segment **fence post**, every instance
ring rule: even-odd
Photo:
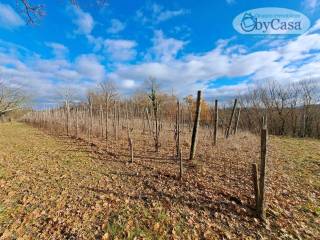
[[[89,129],[90,127],[89,136],[89,142],[91,142],[91,140],[93,133],[93,105],[91,97],[90,100],[91,98],[90,102],[90,106],[89,111],[90,121],[89,126],[90,124]]]
[[[235,110],[237,103],[237,99],[235,99],[234,104],[230,118],[228,127],[226,133],[226,138],[230,137],[229,136],[232,123],[233,118],[235,111]]]
[[[236,120],[234,128],[234,136],[237,132],[238,126],[240,117],[241,109],[241,107],[239,106],[236,118]]]
[[[190,155],[189,160],[193,160],[195,153],[196,149],[197,137],[198,129],[200,121],[201,105],[201,91],[199,90],[197,94],[196,111],[194,123],[192,135],[191,144]]]
[[[118,133],[117,118],[117,103],[115,99],[114,104],[114,114],[113,119],[114,117],[113,121],[114,129],[114,135],[116,142],[118,139]]]
[[[179,150],[179,156],[178,156],[179,158],[180,172],[179,176],[179,180],[182,181],[183,171],[183,166],[182,153],[180,148]]]
[[[70,113],[70,108],[69,101],[66,101],[66,128],[67,136],[69,136],[69,121],[70,115],[69,117]]]
[[[133,163],[134,161],[134,154],[133,145],[133,141],[130,135],[128,139],[129,143],[130,155],[131,157],[130,162]]]
[[[175,129],[176,133],[174,134],[176,134],[175,138],[176,142],[176,156],[179,157],[180,151],[180,105],[179,101],[177,101],[177,105],[176,120],[176,125]]]
[[[261,219],[265,219],[265,179],[266,171],[267,151],[267,129],[265,126],[261,131],[261,159],[260,168],[259,187],[259,192],[260,190],[259,199],[258,209],[258,214]]]
[[[254,191],[255,199],[255,208],[256,212],[258,211],[259,195],[260,194],[259,189],[259,185],[258,172],[258,168],[256,163],[253,163],[252,166],[252,178]]]
[[[79,116],[78,115],[79,111],[77,106],[76,108],[76,137],[78,140],[79,134],[79,117],[78,119]]]
[[[217,139],[218,123],[218,100],[215,100],[214,117],[214,145],[218,144],[217,143]]]
[[[100,113],[100,124],[101,136],[103,139],[104,134],[103,123],[103,108],[101,104],[100,105],[100,111],[99,109]]]

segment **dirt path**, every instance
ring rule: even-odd
[[[187,166],[183,183],[177,180],[178,166],[170,156],[172,149],[163,147],[163,152],[155,154],[147,140],[141,140],[144,144],[137,146],[135,163],[129,165],[126,141],[118,142],[116,150],[111,146],[107,155],[103,149],[89,145],[84,142],[63,137],[52,137],[39,130],[20,123],[0,124],[0,239],[116,239],[155,239],[232,239],[236,238],[247,239],[267,238],[306,239],[314,239],[319,236],[319,190],[319,141],[299,142],[295,140],[272,138],[272,168],[268,190],[268,219],[265,225],[252,216],[250,189],[251,183],[246,184],[240,190],[238,183],[227,183],[224,168],[230,158],[236,163],[253,159],[259,155],[256,139],[243,135],[227,144],[221,144],[221,148],[209,151],[213,157],[209,159],[204,150],[199,151],[198,164]],[[297,149],[290,155],[294,143]],[[298,169],[302,174],[297,174]]]

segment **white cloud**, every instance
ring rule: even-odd
[[[101,81],[105,76],[105,71],[104,66],[100,63],[98,55],[79,55],[73,63],[65,59],[54,58],[44,59],[36,54],[31,54],[26,57],[25,54],[25,50],[21,47],[11,44],[11,48],[4,52],[1,46],[4,42],[0,41],[0,78],[12,86],[19,86],[37,102],[55,102],[61,100],[58,90],[71,88],[75,91],[75,98],[82,98],[86,93],[87,89],[92,88],[97,86],[97,81]],[[24,51],[23,54],[16,54],[16,51]],[[6,46],[10,46],[8,43]]]
[[[103,50],[104,43],[104,39],[101,37],[96,37],[90,34],[88,35],[86,35],[88,42],[94,46],[93,51],[96,52],[101,50],[102,48]]]
[[[136,52],[135,48],[136,46],[136,42],[130,40],[116,39],[108,39],[104,41],[104,46],[108,57],[113,60],[116,61],[126,61],[131,60],[136,56]]]
[[[154,34],[153,42],[153,46],[150,51],[150,53],[156,60],[163,61],[168,61],[176,57],[177,53],[184,47],[185,43],[184,41],[179,40],[172,38],[166,38],[161,30],[157,30]]]
[[[245,83],[234,84],[236,85],[223,86],[211,89],[206,90],[206,92],[205,93],[210,96],[219,96],[220,98],[225,97],[232,97],[243,94],[248,92],[248,90],[255,87],[254,84],[249,84],[251,83],[243,82]]]
[[[111,19],[111,24],[109,28],[107,30],[108,33],[115,34],[120,32],[124,30],[125,28],[125,24],[120,21],[121,20],[115,19]]]
[[[91,79],[98,81],[100,81],[104,79],[105,75],[105,70],[104,66],[103,66],[95,55],[82,55],[78,57],[77,58],[75,62],[75,63],[77,71],[85,77]]]
[[[131,79],[126,79],[122,81],[122,87],[126,88],[127,89],[131,89],[135,87],[135,81]]]
[[[281,44],[277,44],[279,39],[271,39],[263,49],[255,47],[246,47],[236,43],[237,39],[219,40],[213,48],[206,52],[185,54],[181,51],[186,43],[180,40],[166,37],[161,31],[156,31],[153,40],[153,45],[149,50],[150,57],[143,61],[134,63],[120,62],[130,60],[136,56],[136,42],[128,40],[117,39],[109,39],[105,40],[98,38],[101,47],[106,53],[107,59],[116,61],[111,72],[107,73],[101,61],[102,57],[92,54],[78,56],[73,62],[63,58],[42,59],[38,54],[26,54],[27,50],[13,44],[6,44],[0,40],[0,76],[13,84],[19,85],[36,96],[44,98],[49,91],[51,98],[55,97],[53,93],[59,87],[71,86],[81,94],[85,94],[86,89],[94,86],[103,79],[111,79],[115,81],[122,92],[131,93],[135,90],[143,87],[144,80],[151,76],[155,77],[161,84],[164,90],[170,91],[173,89],[181,96],[192,94],[198,89],[204,89],[206,96],[225,97],[245,92],[248,87],[252,88],[268,80],[275,80],[285,83],[308,79],[316,79],[320,81],[320,33],[313,31],[291,39],[281,39]],[[214,82],[221,78],[242,79],[238,84],[226,85],[219,83],[219,87],[214,89],[209,86],[215,86]],[[313,28],[316,28],[317,22]]]
[[[312,12],[319,6],[319,1],[317,0],[304,0],[303,3],[303,5],[304,7]]]
[[[175,11],[170,10],[166,10],[164,11],[159,13],[158,17],[156,18],[157,22],[160,22],[165,21],[177,16],[184,15],[188,13],[189,12],[183,9],[178,9],[180,10],[173,10]]]
[[[73,21],[73,22],[77,27],[76,33],[81,34],[87,35],[91,33],[94,27],[95,23],[93,18],[89,13],[85,12],[81,9],[78,7],[72,7],[72,11],[74,16]]]
[[[305,34],[313,33],[319,31],[320,27],[320,20],[319,18],[316,22]]]
[[[121,79],[131,79],[135,81],[135,87],[142,86],[144,80],[153,75],[161,84],[164,89],[169,91],[174,87],[182,96],[196,91],[198,89],[206,89],[207,94],[214,94],[217,96],[225,96],[235,94],[246,91],[249,86],[252,87],[268,80],[277,80],[283,83],[302,80],[308,78],[316,78],[320,81],[319,55],[320,51],[320,34],[306,34],[291,40],[282,40],[287,43],[280,46],[275,45],[267,50],[252,51],[242,46],[232,44],[232,40],[224,40],[218,41],[216,47],[210,51],[200,54],[190,54],[183,56],[177,58],[175,53],[181,49],[180,47],[174,48],[173,55],[159,54],[166,57],[155,58],[151,61],[133,65],[123,64],[118,66],[110,77],[117,81],[121,81]],[[208,88],[209,84],[222,77],[233,78],[241,77],[247,80],[238,84],[229,86],[222,86],[215,90]],[[164,36],[158,33],[160,42],[165,41]],[[158,47],[165,53],[170,53],[167,48]],[[309,62],[305,61],[309,58]]]
[[[67,55],[69,51],[67,47],[62,44],[59,43],[49,42],[45,44],[47,45],[47,46],[53,49],[52,50],[52,51],[56,58],[63,58]]]
[[[138,10],[136,13],[136,18],[144,24],[146,23],[150,23],[157,24],[171,19],[175,17],[185,15],[189,13],[190,11],[185,9],[181,9],[171,10],[166,9],[162,6],[158,4],[154,3],[152,4],[147,6],[143,8]]]
[[[320,50],[320,43],[319,34],[310,34],[306,35],[302,35],[293,41],[288,41],[287,44],[279,49],[279,52],[283,54],[284,60],[289,61],[287,62],[292,61],[304,59],[310,57],[310,50]]]
[[[12,29],[25,25],[25,23],[21,17],[13,10],[11,6],[8,6],[10,5],[0,3],[0,27],[8,29]]]
[[[123,39],[104,39],[100,37],[95,37],[92,35],[87,35],[87,40],[88,38],[89,43],[93,44],[94,48],[93,49],[94,52],[103,51],[104,54],[106,58],[112,61],[118,62],[127,61],[131,60],[135,58],[137,54],[135,47],[137,45],[135,41]]]

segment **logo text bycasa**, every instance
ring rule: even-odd
[[[310,25],[310,20],[303,14],[293,10],[282,8],[259,8],[246,11],[240,14],[234,19],[233,24],[235,30],[242,34],[301,34],[305,32],[309,29]]]

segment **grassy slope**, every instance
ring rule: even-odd
[[[220,238],[248,237],[253,239],[260,236],[312,239],[320,235],[319,224],[320,142],[315,140],[306,140],[271,137],[272,180],[267,225],[262,224],[250,216],[250,210],[244,206],[239,206],[210,190],[202,189],[200,183],[204,184],[200,175],[199,180],[191,179],[193,175],[188,176],[185,185],[181,185],[169,175],[170,171],[166,169],[162,170],[159,166],[151,165],[140,167],[139,160],[133,165],[127,165],[122,157],[106,162],[96,154],[92,154],[92,149],[82,143],[75,144],[72,140],[51,137],[38,130],[19,123],[0,124],[0,235],[4,239],[11,239],[15,237],[25,237],[25,239],[57,239],[74,237],[80,239],[111,238],[115,237],[132,239],[136,236],[152,239],[166,239],[170,236],[177,239]],[[159,194],[155,194],[160,189],[164,192]],[[196,205],[191,201],[194,196]],[[185,195],[188,200],[182,200]],[[223,204],[218,209],[217,204]],[[207,205],[207,199],[211,199]],[[137,195],[135,191],[140,191]]]
[[[90,210],[95,208],[97,202],[101,201],[95,193],[84,189],[84,187],[92,187],[95,182],[99,181],[99,164],[93,164],[87,153],[73,148],[58,140],[48,136],[37,130],[18,123],[11,124],[0,124],[0,201],[1,206],[0,221],[0,232],[4,234],[2,238],[16,236],[37,239],[57,239],[63,236],[73,236],[82,235],[86,237],[92,237],[102,230],[98,228],[100,215],[104,215],[102,211],[96,212]],[[108,209],[104,209],[106,214]]]

